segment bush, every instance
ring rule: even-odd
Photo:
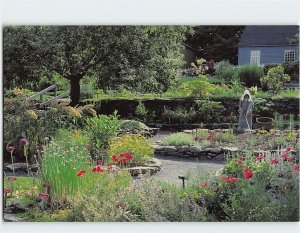
[[[162,114],[162,119],[164,122],[171,123],[178,123],[185,124],[194,120],[196,116],[197,113],[193,107],[192,107],[188,110],[187,110],[182,107],[178,106],[175,110],[171,110],[167,108],[164,108],[164,110]]]
[[[173,134],[172,134],[163,139],[162,145],[172,146],[176,146],[191,145],[194,143],[193,136],[189,134],[183,133],[175,133]]]
[[[230,83],[236,79],[236,74],[237,68],[229,63],[229,61],[225,60],[220,62],[219,62],[214,66],[215,72],[215,76],[213,77],[216,77],[221,80],[223,80],[227,83]]]
[[[270,69],[265,77],[261,78],[261,83],[267,87],[268,89],[272,90],[276,93],[280,92],[283,89],[286,82],[290,81],[290,79],[289,75],[285,74],[284,75],[284,70],[283,66],[280,65],[276,67]]]
[[[200,75],[198,78],[189,82],[186,82],[180,85],[179,89],[187,96],[198,97],[205,97],[210,95],[211,93],[216,87],[215,85],[209,83],[207,77],[203,75]]]
[[[242,83],[244,83],[244,85],[250,88],[250,87],[255,86],[260,86],[260,80],[264,75],[264,73],[263,68],[253,65],[244,65],[238,68],[237,76]]]
[[[132,120],[122,120],[120,123],[119,128],[123,131],[130,132],[135,131],[139,131],[149,128],[143,123],[138,121]]]
[[[147,180],[138,185],[132,185],[128,188],[122,189],[114,195],[109,194],[103,198],[102,197],[82,195],[76,199],[73,204],[75,221],[102,222],[164,222],[168,221],[173,222],[193,222],[206,221],[210,220],[205,209],[200,207],[194,200],[190,194],[180,198],[176,188],[162,188],[155,183]]]
[[[86,121],[86,128],[88,131],[90,137],[93,155],[95,156],[98,154],[99,150],[107,149],[108,146],[111,139],[115,136],[116,136],[119,125],[118,118],[115,111],[114,115],[107,116],[105,115],[100,115],[96,117],[88,118]]]
[[[117,156],[121,154],[128,153],[132,155],[132,160],[131,158],[129,162],[133,164],[140,165],[152,158],[154,154],[154,151],[149,141],[144,137],[140,135],[132,135],[128,134],[123,136],[119,138],[115,138],[109,145],[109,149],[106,155],[105,160],[107,163],[113,163],[114,161],[112,157],[113,155]]]
[[[143,101],[139,101],[139,103],[137,107],[136,106],[135,114],[138,118],[144,121],[145,121],[146,117],[148,113],[148,112],[145,106],[142,102]]]
[[[197,107],[197,114],[199,117],[199,121],[202,122],[208,123],[209,122],[221,122],[225,109],[221,104],[222,103],[213,101],[207,100],[198,100],[196,101]]]
[[[291,81],[298,82],[299,82],[299,61],[300,60],[289,63],[283,63],[284,71],[284,73],[289,75],[291,79]]]

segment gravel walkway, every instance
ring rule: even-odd
[[[224,162],[216,161],[207,161],[199,160],[195,158],[183,158],[172,156],[167,156],[155,155],[155,158],[159,159],[162,164],[162,170],[156,174],[151,177],[155,180],[166,182],[180,186],[182,186],[182,180],[178,179],[178,176],[185,176],[190,175],[190,177],[194,177],[198,175],[210,173],[214,173],[215,172],[224,166]],[[158,134],[151,138],[152,143],[155,143],[157,141],[161,141],[168,135],[173,132],[167,131],[159,131]]]
[[[155,158],[159,159],[162,163],[162,170],[151,177],[155,180],[166,182],[180,186],[182,185],[182,180],[178,179],[178,176],[185,176],[190,175],[191,178],[202,174],[213,173],[215,172],[224,166],[224,162],[214,161],[201,161],[196,159],[190,158],[182,158],[170,156],[157,156],[156,154]]]

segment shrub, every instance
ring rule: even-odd
[[[120,121],[119,129],[120,128],[122,130],[127,131],[142,130],[146,128],[149,128],[143,123],[138,121],[132,120],[124,120]]]
[[[131,158],[130,163],[140,165],[152,158],[154,154],[154,151],[149,142],[146,138],[140,135],[132,135],[128,134],[123,136],[119,138],[116,138],[110,143],[108,152],[104,160],[108,163],[113,163],[114,161],[112,157],[113,155],[117,156],[124,153],[130,153],[132,156],[132,160]]]
[[[192,145],[194,143],[193,136],[189,134],[183,133],[176,133],[172,134],[163,139],[162,145],[172,146],[177,146],[188,145]]]
[[[272,101],[267,101],[266,99],[260,98],[256,98],[255,101],[255,103],[253,107],[253,112],[255,112],[255,114],[262,116],[264,116],[269,113],[270,108],[274,105]]]
[[[188,110],[180,106],[178,106],[175,110],[171,110],[167,108],[164,108],[164,110],[162,114],[162,119],[164,122],[171,123],[179,123],[184,124],[193,121],[196,117],[197,113],[193,107],[192,107]]]
[[[146,117],[148,113],[148,112],[145,106],[142,102],[143,101],[139,101],[139,103],[136,108],[135,113],[136,116],[140,119],[145,121]]]
[[[76,217],[75,221],[82,221],[101,222],[105,221],[112,222],[163,222],[167,221],[176,222],[187,222],[206,221],[210,220],[205,209],[199,206],[189,194],[181,198],[177,193],[177,189],[165,188],[163,189],[154,182],[146,180],[139,185],[131,185],[130,187],[121,190],[114,195],[108,194],[105,198],[94,196],[81,196],[74,201],[74,216]]]
[[[253,65],[244,65],[238,68],[237,76],[244,85],[248,87],[256,86],[260,86],[260,80],[264,75],[264,73],[263,68]]]
[[[222,103],[213,101],[207,100],[199,100],[195,101],[197,105],[197,114],[199,117],[199,121],[202,122],[220,122],[222,119],[223,114],[225,110],[225,108],[220,104]]]
[[[210,95],[211,93],[216,87],[215,85],[209,83],[207,77],[203,75],[200,75],[198,78],[189,82],[186,82],[180,85],[179,89],[187,96],[198,97],[205,97]]]
[[[100,151],[99,150],[107,149],[108,146],[111,139],[116,135],[119,125],[118,118],[115,111],[114,115],[107,116],[105,115],[100,115],[96,117],[88,118],[86,121],[86,128],[88,131],[90,137],[93,155],[98,155],[96,154]]]
[[[289,63],[283,63],[284,71],[284,73],[289,75],[291,79],[291,81],[293,81],[298,82],[299,80],[299,61],[300,60]]]
[[[290,76],[286,74],[284,74],[284,70],[283,66],[280,65],[276,67],[270,69],[265,77],[261,78],[261,83],[266,86],[267,86],[268,89],[272,90],[276,93],[280,92],[284,87],[285,83],[290,80]]]
[[[219,79],[223,80],[227,83],[229,83],[235,80],[236,78],[236,74],[237,68],[229,63],[229,61],[225,60],[220,62],[219,62],[214,66],[215,72],[215,77],[217,77]]]
[[[222,132],[218,132],[214,133],[215,140],[222,142],[228,143],[232,143],[235,142],[236,138],[236,137],[232,130],[228,130],[230,131]]]

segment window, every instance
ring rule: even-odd
[[[295,61],[295,50],[285,50],[284,53],[284,62],[291,62]]]
[[[260,65],[260,50],[252,50],[250,53],[250,64],[253,65]]]

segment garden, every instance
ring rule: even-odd
[[[299,61],[281,64],[249,65],[236,66],[227,59],[197,59],[190,68],[182,69],[181,45],[177,40],[183,40],[196,33],[194,28],[182,26],[94,26],[39,27],[33,26],[6,26],[4,31],[3,166],[3,207],[5,221],[36,222],[292,222],[299,221],[299,127],[300,123],[299,106],[299,89],[286,87],[289,82],[299,82]],[[239,110],[239,100],[245,89],[251,93],[253,101],[253,125],[243,133],[238,130]],[[54,90],[44,91],[48,87],[55,84]],[[104,44],[101,48],[96,47],[98,43]],[[33,38],[32,31],[38,36]]]

